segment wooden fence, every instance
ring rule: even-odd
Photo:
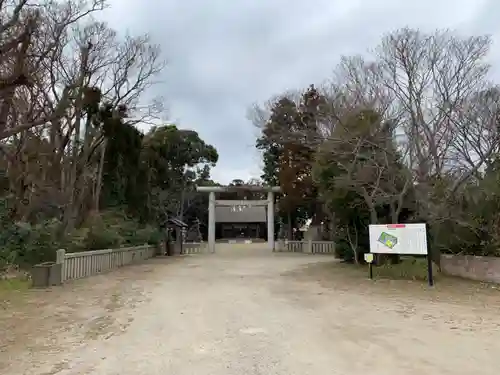
[[[285,241],[285,244],[284,251],[289,252],[297,252],[302,253],[304,250],[305,245],[306,247],[306,243],[302,241]]]
[[[311,252],[314,254],[334,254],[335,252],[335,243],[330,241],[312,241],[311,243],[312,247]]]
[[[335,243],[331,241],[284,241],[283,245],[279,247],[278,252],[290,252],[299,253],[322,254],[335,254]]]
[[[87,251],[82,252],[68,253],[63,249],[57,250],[57,259],[56,263],[62,264],[61,277],[61,282],[88,277],[94,275],[124,266],[137,263],[153,257],[158,253],[158,247],[150,245],[143,245],[143,246]],[[200,243],[184,243],[182,254],[198,254],[203,252],[205,248],[204,244]]]
[[[208,248],[206,243],[192,242],[189,243],[183,243],[182,248],[182,254],[187,254],[185,255],[192,254],[198,254],[207,252]]]
[[[142,246],[112,249],[107,249],[70,253],[66,253],[64,249],[58,250],[57,257],[57,262],[62,264],[62,282],[83,278],[97,274],[127,265],[135,263],[151,258],[156,254],[157,250],[156,246],[145,245]]]

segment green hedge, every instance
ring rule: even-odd
[[[127,216],[114,213],[110,214],[106,213],[92,218],[80,228],[60,238],[61,222],[56,220],[48,220],[35,225],[21,222],[13,223],[4,222],[0,229],[0,271],[10,265],[17,265],[24,267],[47,261],[55,261],[57,249],[63,248],[70,252],[75,252],[129,246],[134,246],[147,244],[156,245],[162,241],[163,235],[160,230],[150,225],[141,225],[135,220]]]

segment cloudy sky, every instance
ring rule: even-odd
[[[377,44],[382,34],[406,26],[432,31],[436,28],[451,28],[467,34],[492,34],[496,42],[493,51],[500,46],[499,2],[492,0],[421,0],[417,2],[398,0],[317,0],[308,2],[301,0],[144,0],[112,0],[112,7],[105,16],[114,28],[133,33],[150,33],[155,43],[161,44],[168,66],[162,77],[162,83],[154,88],[154,94],[163,96],[169,109],[169,118],[180,126],[197,130],[203,139],[218,148],[220,160],[212,175],[216,180],[226,183],[235,178],[246,179],[260,176],[260,158],[254,147],[257,131],[246,117],[248,108],[255,102],[262,103],[270,97],[286,90],[304,87],[312,83],[319,83],[330,76],[341,55],[363,53]],[[500,65],[500,53],[492,53],[492,63]]]

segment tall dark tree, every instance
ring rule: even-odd
[[[141,189],[146,202],[144,206],[145,214],[149,217],[154,217],[158,220],[164,220],[166,216],[171,215],[183,216],[189,195],[193,193],[197,175],[196,171],[201,170],[201,174],[206,176],[210,173],[206,168],[214,166],[218,159],[218,153],[214,147],[204,142],[195,131],[179,129],[173,124],[154,128],[143,138],[143,147],[141,155]]]
[[[105,155],[102,176],[102,186],[100,200],[101,208],[126,207],[134,209],[140,206],[139,196],[137,183],[139,175],[140,158],[142,147],[142,142],[143,134],[132,125],[126,122],[126,113],[124,108],[116,114],[113,110],[111,106],[105,106],[101,111],[101,118],[106,144]]]
[[[263,159],[264,163],[262,179],[268,183],[281,186],[283,191],[279,204],[283,221],[287,223],[289,238],[292,234],[292,227],[297,227],[307,218],[313,218],[320,222],[322,209],[317,199],[317,190],[312,179],[311,168],[315,151],[314,144],[318,143],[318,118],[323,98],[315,87],[311,85],[302,95],[298,104],[286,96],[280,98],[271,105],[269,118],[262,130],[262,135],[257,141],[256,147],[263,151]]]

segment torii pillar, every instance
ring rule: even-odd
[[[209,202],[208,225],[208,246],[209,252],[214,253],[215,251],[215,225],[216,221],[215,216],[215,192],[210,190],[209,195]]]
[[[267,230],[268,246],[273,252],[275,249],[275,244],[274,237],[275,233],[274,214],[275,214],[274,207],[274,192],[272,191],[268,191],[267,198]]]

